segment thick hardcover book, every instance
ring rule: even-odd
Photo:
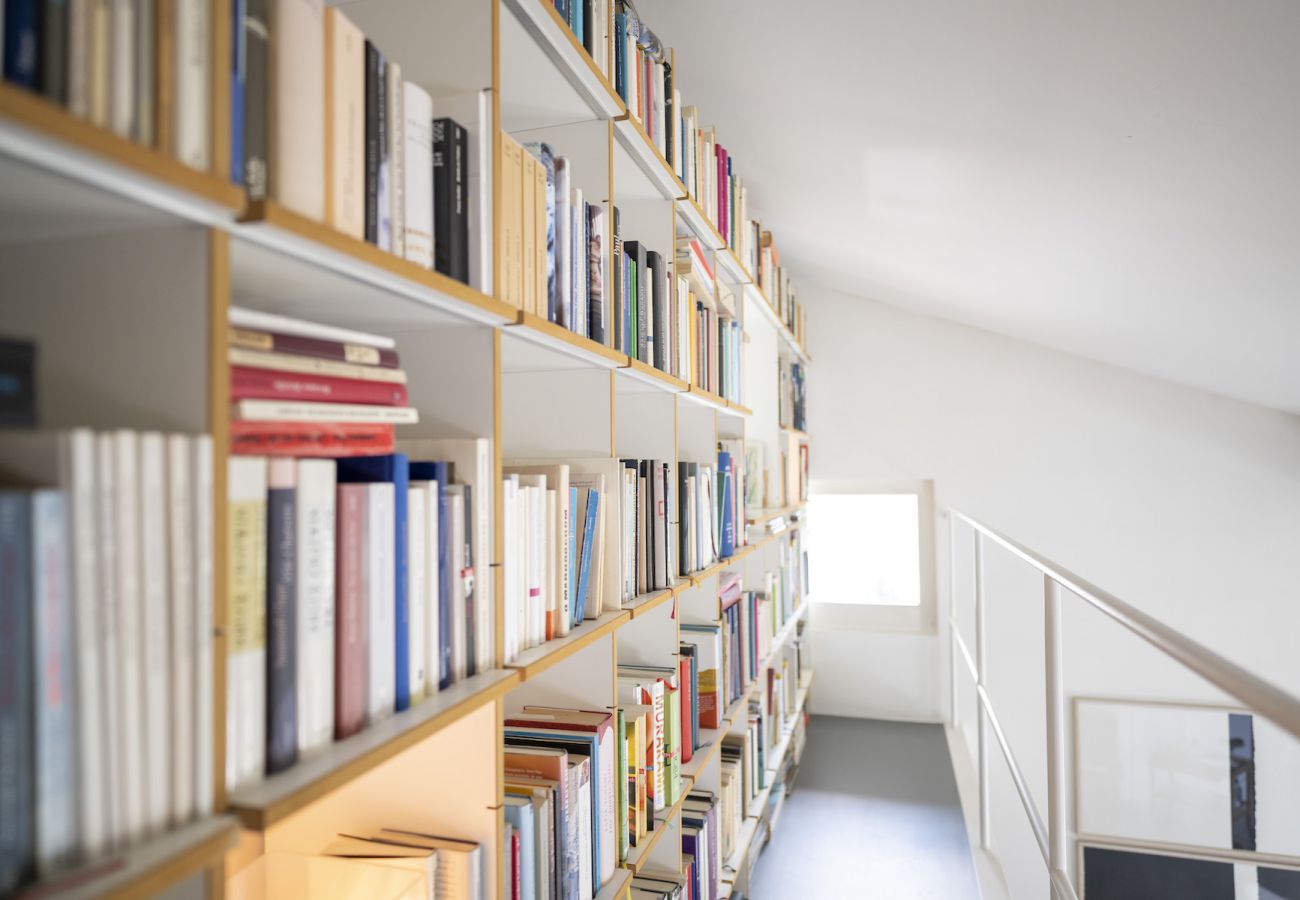
[[[257,399],[311,400],[321,402],[405,407],[408,401],[407,386],[400,384],[328,377],[235,366],[231,368],[231,400]]]
[[[36,426],[36,384],[35,379],[36,345],[30,341],[0,339],[0,427],[18,427],[29,428]]]
[[[394,540],[393,567],[394,587],[393,612],[394,670],[387,676],[393,679],[394,708],[399,711],[409,708],[409,615],[408,602],[409,570],[408,515],[409,487],[409,461],[407,455],[398,453],[380,457],[361,457],[339,460],[337,474],[339,483],[391,483],[393,487],[393,530]]]
[[[272,71],[269,87],[273,93],[270,109],[275,115],[269,121],[268,193],[286,208],[314,221],[323,221],[325,178],[324,167],[325,99],[322,87],[325,77],[324,3],[320,0],[271,0],[271,25],[275,50],[270,56]]]
[[[437,271],[464,283],[469,283],[469,265],[466,168],[467,136],[464,128],[451,118],[434,119],[433,129],[434,202],[435,218],[435,266]]]
[[[629,354],[646,363],[651,362],[651,352],[652,348],[650,328],[649,301],[650,296],[647,272],[647,263],[648,253],[644,245],[637,241],[625,241],[624,246],[625,254],[632,271],[632,287],[628,297],[631,307],[631,322],[635,333]]]
[[[270,461],[268,469],[266,561],[267,673],[266,767],[269,774],[291,767],[297,758],[298,738],[296,677],[297,628],[296,624],[297,562],[296,460],[279,458]]]
[[[368,243],[379,244],[379,220],[378,215],[380,199],[379,180],[379,171],[384,150],[383,127],[384,98],[386,93],[386,75],[383,55],[371,41],[365,40],[364,98],[364,238]]]
[[[227,531],[228,560],[227,619],[227,725],[226,784],[230,788],[259,778],[264,774],[266,689],[265,622],[266,508],[267,460],[254,457],[232,457],[228,462],[228,498]]]
[[[604,209],[598,204],[587,204],[588,288],[587,332],[591,339],[602,344],[606,343],[606,322],[605,291],[606,287],[604,245]]]
[[[325,12],[326,58],[327,79],[326,84],[325,119],[328,130],[325,151],[326,200],[326,221],[338,231],[362,240],[366,234],[366,48],[364,34],[336,7],[328,7]]]
[[[390,424],[324,423],[316,422],[236,421],[230,423],[230,451],[232,455],[249,455],[315,457],[335,457],[380,455],[393,452],[395,442],[395,426]]]
[[[336,496],[336,617],[335,642],[334,737],[341,739],[357,733],[365,726],[368,690],[368,611],[366,577],[366,531],[368,499],[368,484],[339,484]]]
[[[0,894],[9,895],[32,875],[35,848],[33,790],[35,779],[32,674],[33,659],[32,626],[32,598],[31,495],[24,491],[0,491],[0,684],[7,686],[0,694],[0,745],[11,749],[0,755]]]
[[[245,89],[247,70],[246,42],[244,38],[244,23],[247,0],[230,0],[231,30],[231,56],[227,63],[230,85],[229,93],[230,115],[230,181],[236,184],[243,184],[245,152]],[[120,53],[110,52],[114,73],[114,83],[118,80],[116,71],[120,63]],[[109,105],[114,109],[112,117],[116,121],[116,90],[114,90],[114,102]],[[117,7],[114,11],[114,24],[116,32]],[[113,52],[118,49],[117,41],[113,42]],[[118,130],[118,123],[114,121],[114,130]]]
[[[232,326],[228,333],[230,346],[266,352],[273,352],[360,365],[396,369],[400,364],[397,350],[341,341],[320,339],[291,334],[270,332]]]
[[[403,251],[406,259],[426,269],[434,268],[434,206],[432,124],[432,99],[426,90],[407,81],[403,86],[404,141],[404,218]]]
[[[40,31],[40,10],[41,0],[6,0],[3,9],[3,72],[5,80],[32,90],[37,89],[40,77],[39,60],[41,38]]]

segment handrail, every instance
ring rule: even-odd
[[[957,510],[950,508],[949,513],[1065,587],[1098,610],[1233,697],[1245,706],[1262,715],[1300,740],[1300,699],[1241,667],[1201,644],[1010,538]]]
[[[958,633],[956,616],[955,525],[960,519],[974,530],[975,683],[977,700],[980,847],[991,850],[989,782],[990,734],[997,742],[1046,865],[1052,896],[1058,900],[1078,900],[1069,874],[1071,833],[1065,787],[1070,778],[1066,771],[1067,736],[1062,615],[1063,588],[1254,711],[1300,740],[1300,698],[1266,681],[1043,556],[958,510],[949,509],[950,634],[949,639],[952,697],[952,725],[957,725],[956,678],[958,646],[969,666],[969,653]],[[1042,816],[999,721],[986,684],[985,612],[988,604],[984,582],[984,542],[986,538],[1037,570],[1043,576],[1047,775],[1047,816]]]

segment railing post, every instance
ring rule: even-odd
[[[974,530],[974,569],[977,689],[981,691],[986,688],[986,658],[984,568],[984,546],[981,531]],[[987,852],[991,847],[991,815],[989,773],[989,740],[987,718],[982,702],[978,707],[978,760],[980,847]]]
[[[956,533],[955,516],[950,512],[948,516],[948,561],[949,583],[949,605],[948,616],[949,630],[950,694],[950,724],[955,730],[959,725],[958,683],[957,666],[958,660],[956,644],[957,599],[956,592],[955,557],[955,539]]]
[[[1061,605],[1061,585],[1050,575],[1044,574],[1044,583],[1047,762],[1049,867],[1052,873],[1066,873],[1069,838],[1066,804],[1066,704],[1063,678]],[[1052,896],[1059,894],[1053,887]]]

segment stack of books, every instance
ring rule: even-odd
[[[690,880],[685,873],[677,873],[660,870],[644,870],[631,878],[631,888],[633,900],[691,900]]]
[[[211,6],[207,0],[177,0],[173,3],[44,3],[39,0],[7,0],[3,9],[3,75],[7,82],[36,92],[76,116],[128,140],[155,148],[197,171],[208,171],[212,164],[210,152]]]
[[[213,811],[212,550],[213,441],[207,436],[121,430],[103,433],[77,429],[60,432],[5,431],[0,437],[0,477],[7,486],[0,494],[0,714],[4,751],[0,758],[0,817],[6,837],[0,848],[0,891],[7,895],[34,876],[100,857]]]
[[[416,411],[406,406],[405,378],[390,340],[376,336],[236,308],[231,314],[233,422],[228,478],[229,518],[227,785],[235,787],[292,766],[302,754],[312,753],[471,675],[495,667],[493,579],[473,576],[487,570],[492,544],[491,448],[488,439],[395,440],[393,421],[414,421]],[[340,378],[340,365],[358,378]]]
[[[230,138],[231,180],[245,187],[251,200],[272,199],[293,212],[481,290],[491,292],[491,102],[488,90],[434,98],[426,87],[403,79],[401,63],[390,58],[337,8],[318,4],[242,0],[231,4],[235,39],[230,65],[232,124]]]
[[[606,294],[605,213],[602,204],[589,202],[574,181],[571,164],[548,144],[534,141],[523,145],[502,132],[503,251],[499,260],[498,282],[500,298],[511,305],[602,344],[608,344],[609,301]]]
[[[682,870],[690,888],[689,897],[704,900],[715,900],[720,896],[721,876],[724,858],[722,850],[720,814],[718,797],[712,792],[696,790],[689,793],[683,807],[681,827],[682,839]]]
[[[387,867],[418,876],[418,894],[402,896],[425,896],[439,900],[484,900],[488,897],[486,858],[477,842],[439,836],[411,830],[383,828],[365,836],[341,834],[322,851],[324,856],[354,860],[363,865]]]
[[[618,549],[620,517],[618,486],[622,477],[618,461],[605,459],[572,460],[538,463],[516,462],[505,464],[502,490],[504,543],[504,638],[506,663],[514,660],[520,652],[566,634],[604,612],[620,608],[617,567],[609,559]]]
[[[288,456],[354,456],[393,453],[396,425],[418,422],[418,412],[408,405],[407,375],[401,367],[393,339],[232,306],[229,315],[229,353],[232,404],[231,453]]]

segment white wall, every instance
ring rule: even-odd
[[[1267,678],[1300,694],[1300,593],[1295,575],[1300,561],[1300,417],[1237,402],[996,335],[837,293],[805,290],[810,333],[809,412],[814,439],[812,485],[934,480],[936,508],[956,506]],[[935,721],[947,715],[947,522],[938,522],[940,607],[937,634],[912,636],[857,631],[814,607],[813,630],[818,676],[817,711]],[[991,694],[1040,808],[1045,808],[1041,579],[1004,554],[990,550],[986,570]],[[1220,696],[1074,600],[1067,600],[1067,688],[1074,695],[1222,701]],[[968,531],[958,530],[958,630],[974,648]],[[1011,885],[1035,882],[1033,845],[1008,834],[1004,864]],[[973,733],[973,690],[961,682],[958,708],[969,747]],[[1003,803],[1014,803],[1014,794],[997,793]]]

